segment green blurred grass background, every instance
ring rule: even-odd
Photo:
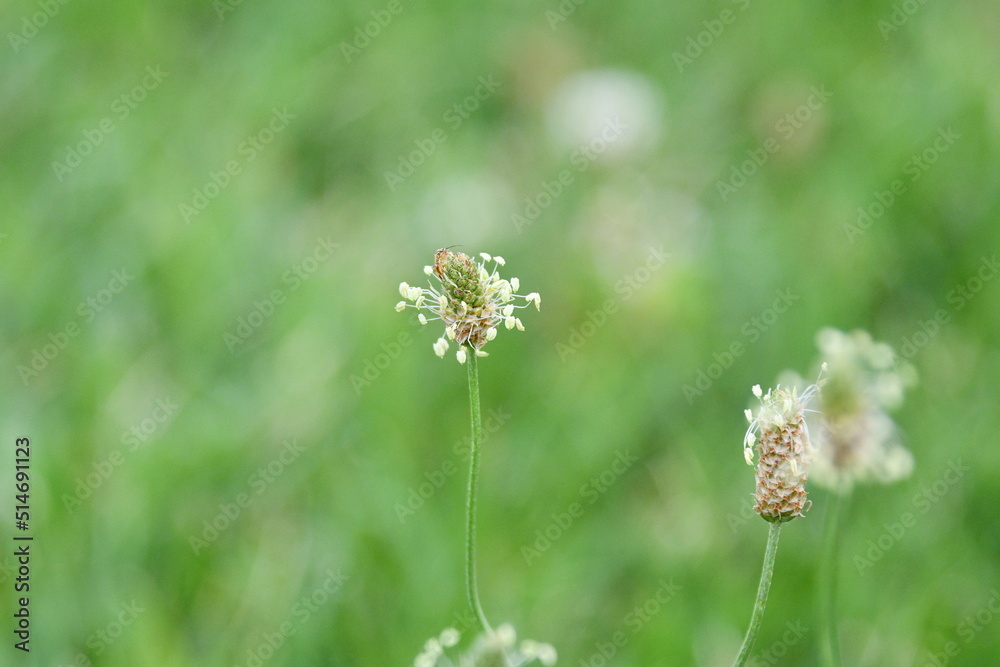
[[[917,463],[912,478],[891,487],[861,487],[850,503],[839,590],[845,665],[921,665],[953,640],[961,651],[948,664],[989,665],[1000,651],[997,621],[968,636],[959,625],[985,607],[1000,584],[997,378],[1000,287],[988,281],[958,310],[950,299],[1000,247],[998,17],[991,2],[914,5],[896,30],[883,34],[899,3],[583,3],[559,21],[557,2],[470,6],[449,2],[286,4],[7,2],[0,11],[5,41],[0,58],[0,162],[4,479],[0,519],[11,535],[13,440],[27,434],[33,442],[32,653],[26,658],[5,645],[8,664],[246,665],[270,635],[291,627],[267,665],[404,665],[464,608],[462,561],[467,405],[464,369],[430,351],[437,335],[392,311],[399,281],[417,282],[438,246],[502,254],[525,290],[541,292],[545,307],[525,314],[526,334],[502,333],[481,365],[484,407],[506,415],[484,450],[480,534],[481,593],[489,617],[558,647],[562,665],[600,665],[600,646],[622,630],[628,638],[609,665],[726,665],[733,658],[749,617],[766,535],[764,521],[738,519],[754,483],[739,451],[751,384],[769,385],[786,367],[810,372],[820,327],[863,328],[900,349],[943,310],[948,319],[910,358],[922,378],[896,416]],[[829,495],[815,488],[810,516],[786,527],[757,656],[780,645],[788,621],[809,629],[770,664],[818,664],[817,555]],[[593,137],[574,129],[609,111],[630,121],[624,137],[580,171],[573,149]],[[585,512],[530,564],[521,549],[582,497]],[[445,138],[406,181],[390,189],[385,175],[439,128]],[[771,139],[780,147],[734,192],[721,197],[718,184]],[[626,450],[639,459],[591,503],[580,489]],[[919,521],[861,573],[856,563],[905,511]],[[528,226],[511,219],[566,169],[573,179]],[[190,541],[242,494],[252,501],[197,555]],[[399,520],[398,503],[448,465],[457,468],[412,516]],[[736,341],[746,350],[692,401],[684,390]],[[860,236],[847,227],[899,178],[906,188]],[[917,497],[956,461],[971,469],[923,512]],[[113,129],[68,174],[55,167],[107,118]],[[908,168],[949,127],[959,135],[915,183]],[[475,91],[481,76],[500,85],[456,126],[445,114]],[[240,323],[278,290],[282,299],[243,342],[231,343]],[[680,590],[637,629],[633,610],[654,596],[665,581]],[[798,299],[765,329],[755,326],[781,289]],[[343,47],[380,16],[385,24],[357,53]],[[0,606],[9,624],[14,602],[7,557]],[[96,489],[78,504],[65,501],[96,470]],[[240,171],[216,191],[206,187],[232,160]],[[670,257],[658,270],[636,273],[660,246]],[[104,293],[116,269],[134,277],[118,294]],[[830,98],[805,114],[811,87],[825,87]],[[594,328],[584,326],[609,299],[617,310]],[[166,74],[136,102],[149,66]],[[265,143],[275,109],[294,116]],[[159,399],[178,406],[163,423],[151,421]],[[197,192],[214,195],[196,216],[185,215]],[[708,45],[679,69],[689,38]],[[274,464],[291,439],[302,449],[288,463]],[[572,355],[563,349],[583,327],[590,334]],[[126,433],[148,426],[152,431],[134,448]],[[807,115],[789,135],[783,116]],[[344,581],[320,596],[331,572]],[[644,279],[637,289],[621,288],[627,276]]]

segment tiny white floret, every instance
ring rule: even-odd
[[[443,647],[450,647],[456,645],[460,638],[460,633],[454,628],[449,628],[444,629],[441,633],[439,639]]]

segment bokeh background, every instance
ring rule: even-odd
[[[32,652],[26,657],[11,648],[12,548],[3,547],[4,665],[406,665],[441,628],[462,625],[467,416],[466,369],[431,352],[439,331],[393,311],[399,281],[415,283],[439,246],[502,254],[525,290],[542,293],[542,311],[524,311],[525,333],[503,331],[481,364],[484,410],[498,421],[482,455],[480,587],[489,618],[557,647],[562,665],[602,665],[601,647],[623,632],[611,665],[727,665],[735,654],[749,617],[767,532],[765,522],[746,512],[754,478],[740,451],[751,384],[770,385],[785,368],[811,374],[821,327],[862,328],[906,354],[921,378],[895,416],[917,463],[910,478],[892,486],[860,487],[848,506],[838,591],[845,665],[924,665],[954,641],[948,664],[991,665],[1000,651],[996,590],[1000,585],[998,350],[1000,288],[989,267],[999,248],[1000,22],[993,3],[841,2],[523,2],[471,5],[440,0],[321,3],[235,2],[6,2],[1,9],[0,154],[3,489],[0,504],[5,540],[13,533],[13,439],[32,438]],[[812,665],[818,661],[817,561],[830,494],[814,488],[810,515],[785,527],[757,664]],[[536,559],[524,553],[576,501],[584,509]],[[590,493],[620,454],[637,460]],[[918,518],[898,539],[884,537],[906,511]],[[935,487],[955,461],[969,468],[957,482]],[[780,293],[791,301],[783,314],[770,310]],[[856,564],[882,538],[870,568]]]

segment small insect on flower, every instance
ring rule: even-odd
[[[424,274],[438,282],[425,288],[414,287],[405,282],[401,283],[399,291],[404,300],[397,303],[395,307],[398,312],[410,306],[427,312],[430,316],[420,313],[419,318],[421,325],[439,319],[445,324],[445,335],[434,344],[434,352],[443,358],[448,346],[448,339],[460,345],[456,358],[463,365],[469,357],[464,348],[469,347],[479,356],[487,356],[482,347],[496,337],[498,327],[502,322],[507,329],[525,330],[523,324],[514,314],[516,310],[533,305],[539,310],[541,298],[537,291],[523,296],[517,293],[520,284],[518,278],[504,279],[499,276],[498,268],[507,264],[503,257],[480,253],[478,260],[460,252],[454,252],[449,248],[442,248],[435,253],[433,263],[424,267]]]
[[[456,246],[450,246],[446,248],[439,249],[435,254],[434,263],[432,267],[433,273],[440,279],[444,279],[444,270],[450,253],[450,249]]]

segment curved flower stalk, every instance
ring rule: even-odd
[[[501,322],[508,329],[525,330],[515,312],[532,304],[540,310],[540,297],[538,293],[516,294],[520,286],[517,278],[505,279],[500,277],[498,269],[506,264],[502,257],[481,253],[478,261],[463,253],[457,253],[445,248],[436,252],[433,264],[423,267],[429,279],[427,288],[411,286],[407,282],[400,283],[399,292],[406,299],[395,304],[397,312],[409,307],[430,313],[431,318],[419,311],[418,318],[422,325],[437,320],[444,322],[445,334],[432,346],[438,357],[444,357],[452,340],[460,346],[455,356],[460,363],[467,365],[471,420],[470,467],[466,509],[465,577],[468,604],[489,638],[494,634],[480,604],[476,573],[476,510],[478,490],[480,445],[482,438],[481,411],[479,389],[478,358],[488,355],[482,348],[496,337]],[[492,262],[490,270],[485,266]]]
[[[755,511],[770,524],[769,533],[762,572],[750,625],[734,665],[740,667],[745,664],[756,641],[765,609],[771,583],[781,525],[803,515],[810,505],[805,489],[810,461],[810,442],[805,420],[806,406],[819,391],[826,380],[820,379],[800,395],[793,389],[778,387],[764,394],[759,385],[754,386],[752,392],[761,403],[756,415],[749,408],[744,412],[750,424],[743,440],[745,461],[752,466],[756,454],[758,458],[756,469]]]
[[[440,248],[435,255],[434,264],[423,267],[426,275],[437,279],[438,285],[429,284],[427,288],[411,286],[405,282],[400,284],[399,293],[406,299],[395,304],[397,312],[409,307],[430,312],[430,318],[421,313],[417,316],[421,324],[439,320],[445,324],[445,333],[432,347],[439,357],[444,357],[452,340],[460,345],[455,358],[464,364],[469,355],[466,346],[478,356],[488,356],[482,348],[497,335],[498,327],[502,322],[507,329],[525,330],[521,320],[515,316],[515,311],[533,304],[540,310],[540,295],[535,292],[524,295],[516,294],[520,286],[518,278],[504,279],[499,276],[498,268],[506,265],[503,257],[480,253],[480,263],[465,254]],[[491,262],[493,266],[488,271],[486,265]]]
[[[489,631],[476,637],[468,651],[460,656],[453,658],[448,657],[446,650],[456,646],[460,638],[459,632],[453,628],[447,628],[437,637],[429,639],[424,645],[424,649],[414,660],[413,667],[501,667],[529,665],[533,664],[548,667],[556,664],[557,652],[550,644],[523,639],[518,645],[514,628],[509,624],[503,624],[494,631]]]

